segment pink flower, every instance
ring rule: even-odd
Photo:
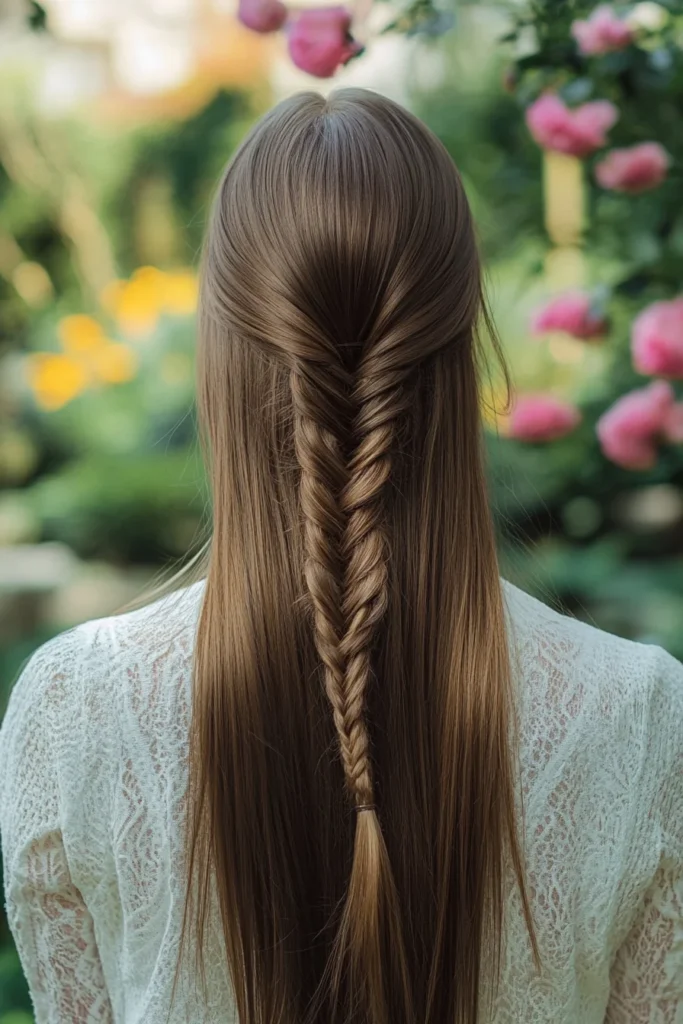
[[[577,42],[580,52],[586,55],[597,55],[625,48],[633,41],[633,32],[629,26],[615,15],[610,5],[602,4],[595,9],[587,20],[578,20],[572,23],[571,33]]]
[[[597,422],[596,430],[604,456],[622,467],[632,469],[647,469],[653,466],[657,457],[657,444],[663,440],[683,442],[683,403],[676,403],[673,390],[667,381],[655,381],[644,388],[635,390],[619,399]]]
[[[632,193],[637,193],[658,186],[665,179],[670,163],[670,157],[664,148],[657,142],[647,142],[627,148],[611,150],[595,167],[595,177],[603,188]]]
[[[683,296],[669,301],[659,301],[652,304],[640,313],[633,322],[631,336],[633,361],[636,371],[645,374],[655,374],[672,378],[683,378]]]
[[[581,421],[580,411],[574,406],[558,399],[551,394],[529,394],[518,398],[512,410],[508,424],[508,436],[519,440],[537,442],[554,440],[571,432]]]
[[[591,296],[581,291],[569,291],[553,299],[538,311],[532,319],[531,330],[534,335],[541,335],[550,331],[561,331],[578,338],[587,339],[604,335],[607,329],[607,322],[604,316],[592,308]]]
[[[543,95],[526,109],[526,123],[534,140],[544,149],[557,151],[582,158],[606,144],[605,132],[617,121],[619,114],[617,108],[608,101],[597,101],[586,103],[572,110],[567,107],[557,95],[548,93]]]
[[[240,0],[237,17],[245,26],[257,32],[268,33],[280,29],[287,17],[287,7],[279,0]]]
[[[297,67],[318,77],[331,77],[339,66],[364,50],[364,46],[350,36],[351,15],[343,6],[305,9],[292,23],[288,32],[288,47],[291,59]]]

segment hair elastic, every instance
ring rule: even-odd
[[[367,803],[365,804],[361,804],[355,805],[355,811],[359,812],[367,810],[376,810],[376,803]]]

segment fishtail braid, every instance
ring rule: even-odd
[[[340,645],[344,630],[342,607],[343,568],[341,546],[345,525],[339,498],[346,484],[348,471],[339,435],[340,421],[351,422],[350,399],[351,383],[339,369],[336,375],[339,386],[334,396],[330,395],[330,367],[301,361],[295,364],[290,375],[294,414],[294,443],[300,471],[300,500],[303,517],[304,549],[305,554],[304,575],[312,606],[315,644],[323,666],[325,689],[332,709],[346,775],[355,762],[352,738],[347,728],[348,716],[345,691],[345,670]]]
[[[368,731],[364,715],[371,670],[372,650],[376,632],[388,606],[388,569],[390,546],[387,534],[384,496],[391,469],[391,449],[400,415],[408,407],[403,385],[406,374],[404,369],[388,372],[377,365],[377,360],[371,356],[359,364],[354,390],[356,413],[353,431],[356,447],[348,466],[347,479],[340,501],[345,524],[341,547],[344,570],[342,605],[344,632],[340,645],[344,670],[345,715],[344,730],[349,739],[349,763],[347,774],[357,806],[374,805],[374,790]]]

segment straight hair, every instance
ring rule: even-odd
[[[505,612],[484,469],[479,382],[486,359],[482,323],[505,369],[485,299],[472,216],[457,169],[440,140],[408,110],[371,90],[346,86],[324,96],[304,90],[276,104],[253,126],[231,159],[219,186],[204,246],[198,315],[197,409],[212,498],[212,532],[192,566],[206,580],[195,644],[186,829],[186,894],[175,982],[191,934],[202,979],[208,917],[215,895],[240,1024],[477,1024],[498,989],[508,876],[518,885],[536,968],[540,959],[526,887],[515,795],[518,731]]]

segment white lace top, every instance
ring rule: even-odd
[[[36,650],[14,687],[0,734],[0,816],[7,915],[29,983],[37,1024],[101,1022],[166,1024],[184,898],[181,847],[194,630],[204,587],[203,581],[140,610],[88,622],[56,637]],[[494,1024],[681,1024],[683,1020],[683,666],[659,647],[625,641],[557,613],[505,582],[504,589],[517,656],[517,690],[521,714],[521,781],[526,811],[525,845],[530,894],[545,970],[539,978],[535,972],[516,887],[511,878],[503,974]],[[202,1004],[189,967],[182,975],[169,1024],[222,1024],[235,1018],[216,913],[211,929],[211,955],[207,956],[208,1001]]]

